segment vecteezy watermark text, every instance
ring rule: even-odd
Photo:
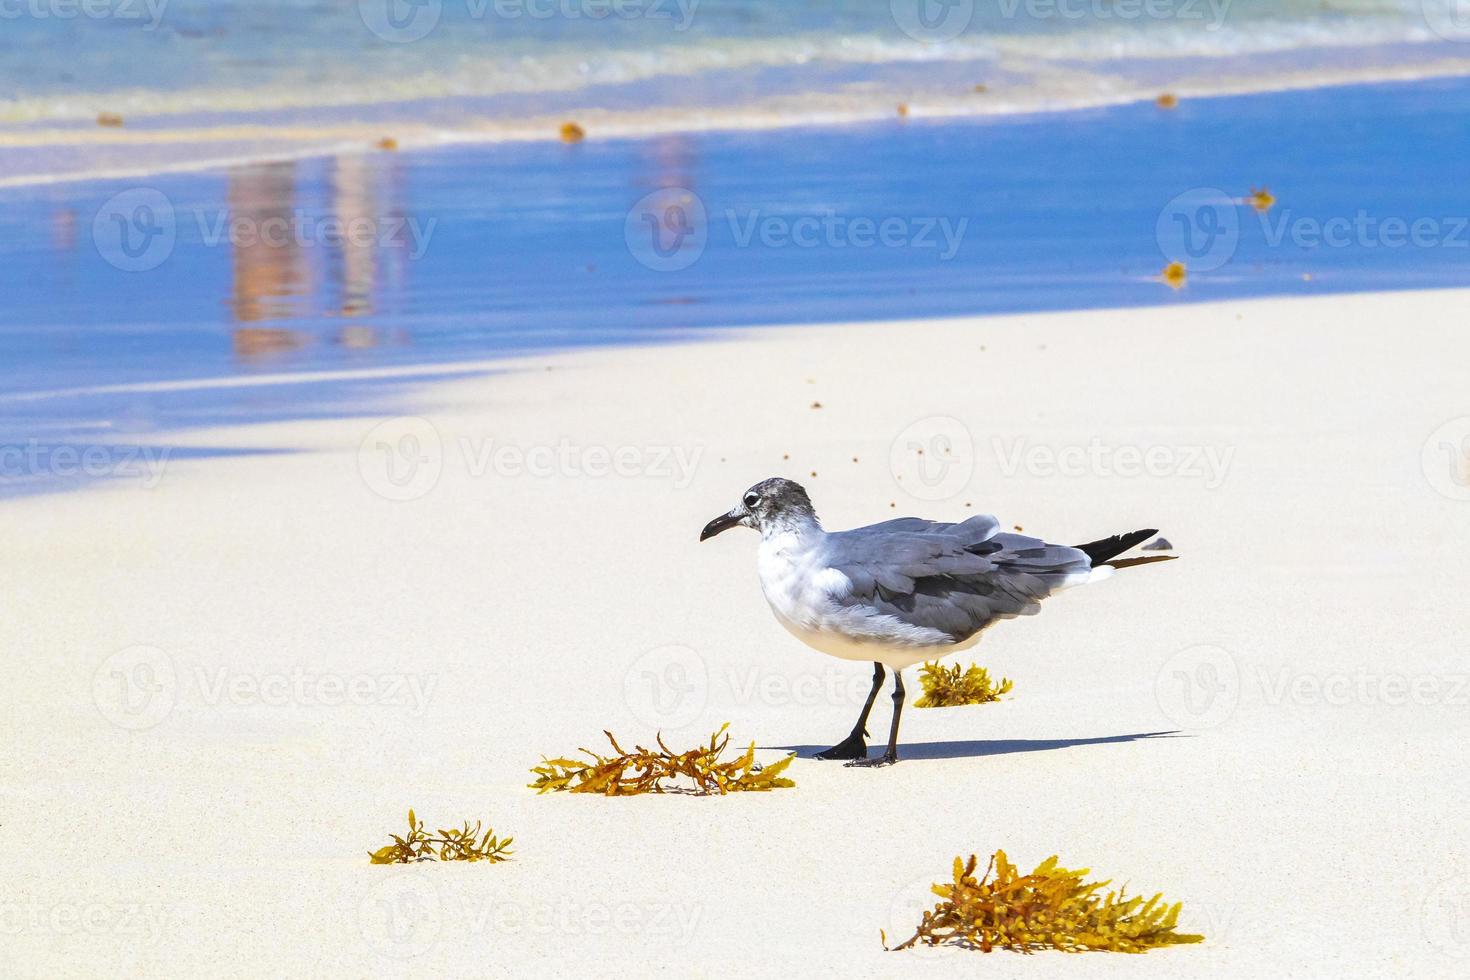
[[[90,901],[45,903],[39,902],[0,901],[0,935],[15,936],[27,933],[60,936],[86,935],[99,936],[134,937],[149,946],[156,945],[177,912],[172,907],[147,903],[88,900]]]
[[[440,679],[434,674],[313,671],[302,666],[279,671],[237,670],[227,666],[195,666],[190,670],[180,670],[171,655],[157,647],[142,645],[119,650],[103,660],[93,675],[93,700],[100,714],[117,727],[133,731],[145,731],[163,722],[180,702],[211,709],[291,708],[312,709],[379,707],[404,710],[415,718],[426,712]]]
[[[62,479],[97,479],[114,477],[139,479],[145,488],[152,489],[158,486],[164,475],[171,451],[170,447],[111,445],[93,445],[49,444],[33,439],[23,443],[0,444],[0,481],[47,477]]]
[[[436,29],[450,3],[463,12],[457,16],[451,15],[452,21],[517,20],[667,20],[675,32],[684,32],[690,27],[701,0],[358,0],[359,16],[365,27],[380,40],[395,44],[406,44],[422,40]]]
[[[473,941],[478,947],[497,937],[555,936],[572,941],[589,936],[626,935],[665,946],[684,947],[693,940],[705,911],[701,904],[602,899],[588,894],[564,895],[533,902],[486,895],[456,887],[452,881],[436,882],[417,872],[396,873],[375,884],[359,903],[359,930],[369,946],[382,955],[402,960],[422,955],[444,942]]]
[[[1204,30],[1217,31],[1223,26],[1233,0],[998,0],[997,12],[1003,20],[1066,21],[1090,21],[1100,24],[1149,20],[1194,23],[1204,21]],[[890,0],[890,13],[895,24],[909,37],[926,44],[935,44],[953,40],[971,29],[979,3],[975,0]]]
[[[1032,445],[1025,438],[1009,439],[992,438],[992,450],[997,458],[1002,476],[1013,477],[1024,471],[1027,475],[1044,478],[1093,476],[1107,478],[1135,479],[1140,477],[1196,479],[1202,481],[1206,489],[1216,489],[1224,482],[1235,453],[1234,446],[1192,445],[1111,445],[1094,436],[1086,445]]]
[[[267,247],[274,248],[324,246],[330,248],[393,248],[406,250],[409,258],[415,261],[423,256],[437,224],[437,218],[430,218],[421,224],[415,216],[353,217],[345,219],[296,210],[287,215],[272,215],[264,218],[221,211],[211,213],[198,209],[194,215],[202,243],[207,247],[216,247],[225,243],[237,248]]]
[[[190,211],[177,210],[168,196],[153,187],[133,187],[114,195],[102,204],[93,218],[93,242],[100,256],[111,265],[125,272],[146,272],[160,267],[172,254],[182,233],[188,231],[191,223],[200,243],[207,248],[227,246],[237,249],[309,249],[313,248],[402,250],[410,260],[419,260],[427,251],[439,219],[421,220],[411,215],[364,215],[341,217],[298,209],[287,212],[256,213],[196,208]]]
[[[1222,27],[1234,0],[997,0],[1000,13],[1004,19],[1058,20],[1073,21],[1089,20],[1104,23],[1112,21],[1132,22],[1143,20],[1193,22],[1206,21],[1205,30],[1215,31]]]
[[[26,18],[40,20],[99,20],[144,21],[142,30],[153,31],[162,23],[169,0],[0,0],[0,20],[18,20]]]
[[[867,249],[878,247],[893,249],[905,248],[935,250],[940,261],[949,261],[959,250],[969,222],[969,218],[888,216],[881,218],[841,215],[831,211],[816,215],[789,216],[764,214],[757,208],[743,213],[730,209],[724,214],[737,247],[746,248],[755,240],[767,248],[798,248]]]
[[[969,217],[930,215],[857,215],[828,210],[813,214],[772,213],[759,208],[725,208],[712,229],[710,213],[700,195],[685,187],[665,187],[643,196],[629,209],[624,222],[625,242],[631,255],[643,266],[660,272],[681,271],[700,259],[714,232],[724,229],[733,248],[859,250],[876,249],[905,249],[930,253],[940,262],[950,261],[959,253],[969,226]]]
[[[553,443],[523,443],[465,437],[446,440],[433,423],[423,417],[398,417],[377,424],[364,437],[358,451],[358,468],[367,487],[382,497],[399,502],[422,498],[436,487],[447,464],[453,462],[470,478],[543,479],[558,477],[582,479],[641,478],[670,481],[677,490],[688,487],[704,454],[704,446],[662,445],[618,445],[582,444],[564,437]]]
[[[1158,705],[1172,722],[1184,728],[1202,729],[1219,727],[1231,718],[1243,701],[1268,708],[1329,709],[1354,707],[1387,710],[1426,708],[1462,709],[1470,705],[1470,673],[1456,672],[1385,670],[1367,666],[1327,670],[1300,668],[1287,664],[1242,664],[1235,655],[1219,646],[1204,644],[1178,651],[1165,660],[1156,674],[1155,692]]]
[[[1156,238],[1161,254],[1170,261],[1185,263],[1192,272],[1206,272],[1221,268],[1232,260],[1253,223],[1265,248],[1305,251],[1354,249],[1367,250],[1441,250],[1470,251],[1470,215],[1413,215],[1376,213],[1363,207],[1343,214],[1310,214],[1275,204],[1274,198],[1236,198],[1217,188],[1192,188],[1172,198],[1159,213],[1156,223]]]
[[[630,662],[624,673],[623,691],[625,703],[640,722],[651,728],[663,731],[678,731],[701,721],[714,689],[718,694],[715,703],[743,708],[750,705],[813,707],[825,705],[861,707],[872,686],[872,671],[863,664],[840,665],[835,663],[794,673],[780,672],[757,666],[712,671],[704,656],[688,645],[668,644],[644,652]]]

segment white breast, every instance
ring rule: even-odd
[[[763,539],[757,555],[757,568],[762,590],[778,621],[803,643],[825,654],[847,660],[878,661],[898,669],[961,649],[944,633],[907,624],[870,608],[838,602],[851,593],[851,580],[824,562],[820,538],[783,532]]]

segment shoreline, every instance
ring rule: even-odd
[[[1323,320],[1325,310],[1387,312],[1470,308],[1470,287],[1354,293],[1346,295],[1241,297],[1170,307],[1070,309],[880,321],[766,324],[711,330],[685,336],[577,347],[521,351],[490,359],[429,362],[371,369],[245,376],[229,375],[87,389],[0,393],[0,406],[16,420],[0,428],[0,507],[30,498],[103,489],[152,491],[171,466],[191,468],[258,455],[273,456],[315,450],[313,439],[294,445],[307,432],[371,427],[376,419],[401,423],[426,413],[426,406],[452,411],[458,393],[504,384],[520,391],[552,378],[605,370],[605,365],[688,358],[710,361],[722,350],[746,352],[790,346],[813,350],[861,342],[881,348],[901,345],[909,331],[928,336],[973,337],[982,353],[993,348],[982,341],[993,334],[1035,334],[1034,351],[1045,352],[1054,330],[1069,333],[1094,320],[1115,324],[1189,316],[1193,330],[1201,323]],[[107,409],[133,399],[152,400],[189,413],[139,431],[111,421],[80,421],[77,405]],[[284,404],[293,399],[339,407],[332,411],[261,412],[245,414],[208,410],[219,399],[274,397]],[[1223,457],[1207,452],[1198,457],[1208,491],[1218,489],[1233,451]],[[22,412],[58,405],[71,421],[31,423]],[[92,473],[81,462],[93,455],[105,458],[102,470]],[[63,453],[71,460],[65,472],[54,472]],[[460,464],[473,471],[485,461],[466,458]],[[682,471],[689,453],[676,452]],[[9,472],[17,465],[32,467],[30,472]],[[801,478],[801,471],[781,474]]]
[[[7,438],[107,422],[120,434],[166,432],[206,420],[299,417],[382,403],[416,366],[491,361],[539,350],[643,344],[762,325],[927,319],[1014,312],[1186,305],[1236,298],[1445,289],[1470,285],[1452,220],[1466,205],[1446,173],[1459,133],[1470,139],[1470,79],[1187,101],[1168,113],[1144,103],[1051,118],[912,120],[805,130],[799,140],[758,132],[357,154],[139,181],[72,183],[24,198],[14,191],[0,223],[0,290],[12,299],[0,338],[0,387],[11,393],[78,392],[12,406]],[[689,259],[670,265],[647,238],[646,219],[667,187],[704,209]],[[1188,264],[1188,280],[1176,291],[1158,277],[1175,252],[1178,220],[1197,221],[1198,193],[1211,188],[1205,205],[1234,230]],[[1378,240],[1376,228],[1429,220],[1443,233],[1432,242]],[[125,248],[140,215],[155,219],[139,265]],[[349,379],[279,386],[228,381],[280,374]],[[1280,155],[1279,119],[1294,119],[1301,149]],[[1277,200],[1266,214],[1240,203],[1263,184]],[[1377,163],[1372,173],[1354,165],[1349,149],[1366,139]],[[366,227],[370,240],[331,239],[332,225]],[[1328,244],[1321,231],[1346,222],[1348,241]],[[288,228],[283,241],[234,233]],[[1354,231],[1358,212],[1375,220]]]
[[[411,153],[461,147],[485,147],[559,143],[558,127],[570,118],[587,128],[589,141],[645,141],[664,136],[781,133],[789,130],[858,127],[893,121],[895,104],[886,101],[879,107],[814,110],[803,115],[752,105],[710,119],[704,110],[675,108],[645,114],[589,109],[454,130],[390,119],[313,127],[299,124],[280,126],[264,121],[209,127],[146,127],[130,130],[109,130],[78,124],[50,129],[31,123],[0,126],[0,155],[7,151],[116,146],[165,147],[289,140],[311,143],[291,149],[258,149],[171,164],[153,163],[80,172],[0,176],[0,191],[210,172],[233,167],[326,158],[346,154],[374,154],[377,141],[389,136],[398,143],[396,152]],[[1470,79],[1470,59],[1446,59],[1426,65],[1371,69],[1364,75],[1345,68],[1324,77],[1319,69],[1296,81],[1289,74],[1254,84],[1243,79],[1202,89],[1186,82],[1168,89],[1169,93],[1192,103],[1308,92],[1403,86]],[[905,103],[907,116],[917,121],[1003,122],[1028,118],[1064,122],[1067,115],[1085,115],[1103,109],[1145,105],[1163,91],[1136,89],[1053,106],[1023,103],[986,107],[972,98],[921,98]],[[416,100],[385,104],[411,106]]]

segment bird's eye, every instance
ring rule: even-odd
[[[759,496],[753,492],[745,494],[743,501],[744,505],[748,508],[754,507],[760,500]]]

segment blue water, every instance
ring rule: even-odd
[[[402,404],[403,378],[375,379],[342,372],[458,362],[560,348],[688,338],[712,327],[1185,303],[1241,297],[1470,285],[1470,189],[1452,178],[1470,133],[1470,81],[1440,81],[1191,101],[1170,112],[1145,105],[974,122],[900,122],[803,130],[378,153],[133,181],[89,182],[0,193],[0,444],[154,442],[178,426],[382,412]],[[283,245],[212,237],[223,220],[260,228],[273,217],[318,230],[332,221],[364,223],[374,234],[355,245],[289,236]],[[1243,204],[1184,208],[1193,236],[1179,255],[1170,201],[1196,187],[1239,197],[1265,184],[1278,203],[1262,218]],[[159,206],[146,215],[155,226],[171,212],[175,235],[131,272],[116,220],[135,232],[137,194]],[[1341,245],[1314,245],[1294,232],[1362,218],[1370,224]],[[1401,241],[1375,230],[1389,218],[1432,223],[1436,238]],[[888,244],[851,245],[853,231],[887,223],[899,232]],[[1196,269],[1178,292],[1157,279],[1171,257]],[[91,389],[203,379],[215,386],[177,391]],[[238,384],[307,371],[329,373],[309,384]],[[1232,214],[1239,228],[1220,267],[1219,222]],[[794,244],[779,233],[814,228],[814,244]],[[677,249],[665,220],[689,233]],[[652,249],[656,227],[668,256]],[[948,243],[938,228],[964,231]]]
[[[1441,41],[1457,25],[1455,0],[1214,0],[1151,0],[1151,4],[1008,0],[619,0],[616,14],[598,16],[598,0],[88,0],[98,16],[47,14],[52,4],[13,0],[0,13],[0,119],[89,119],[94,96],[130,94],[138,111],[376,102],[405,95],[467,95],[594,86],[650,75],[689,77],[712,70],[806,64],[965,60],[1037,60],[1034,83],[1045,84],[1051,69],[1119,58],[1222,57],[1268,51]]]
[[[1417,77],[1470,76],[1470,19],[1455,0],[1135,0],[616,0],[618,14],[597,18],[610,0],[87,0],[102,16],[33,15],[59,5],[32,0],[0,4],[0,186],[174,170],[205,164],[294,158],[371,144],[386,134],[414,146],[554,137],[561,119],[582,119],[600,136],[880,119],[904,103],[916,117],[1054,111],[1146,100],[1167,89],[1192,96]],[[97,126],[102,117],[125,120],[125,126]]]

